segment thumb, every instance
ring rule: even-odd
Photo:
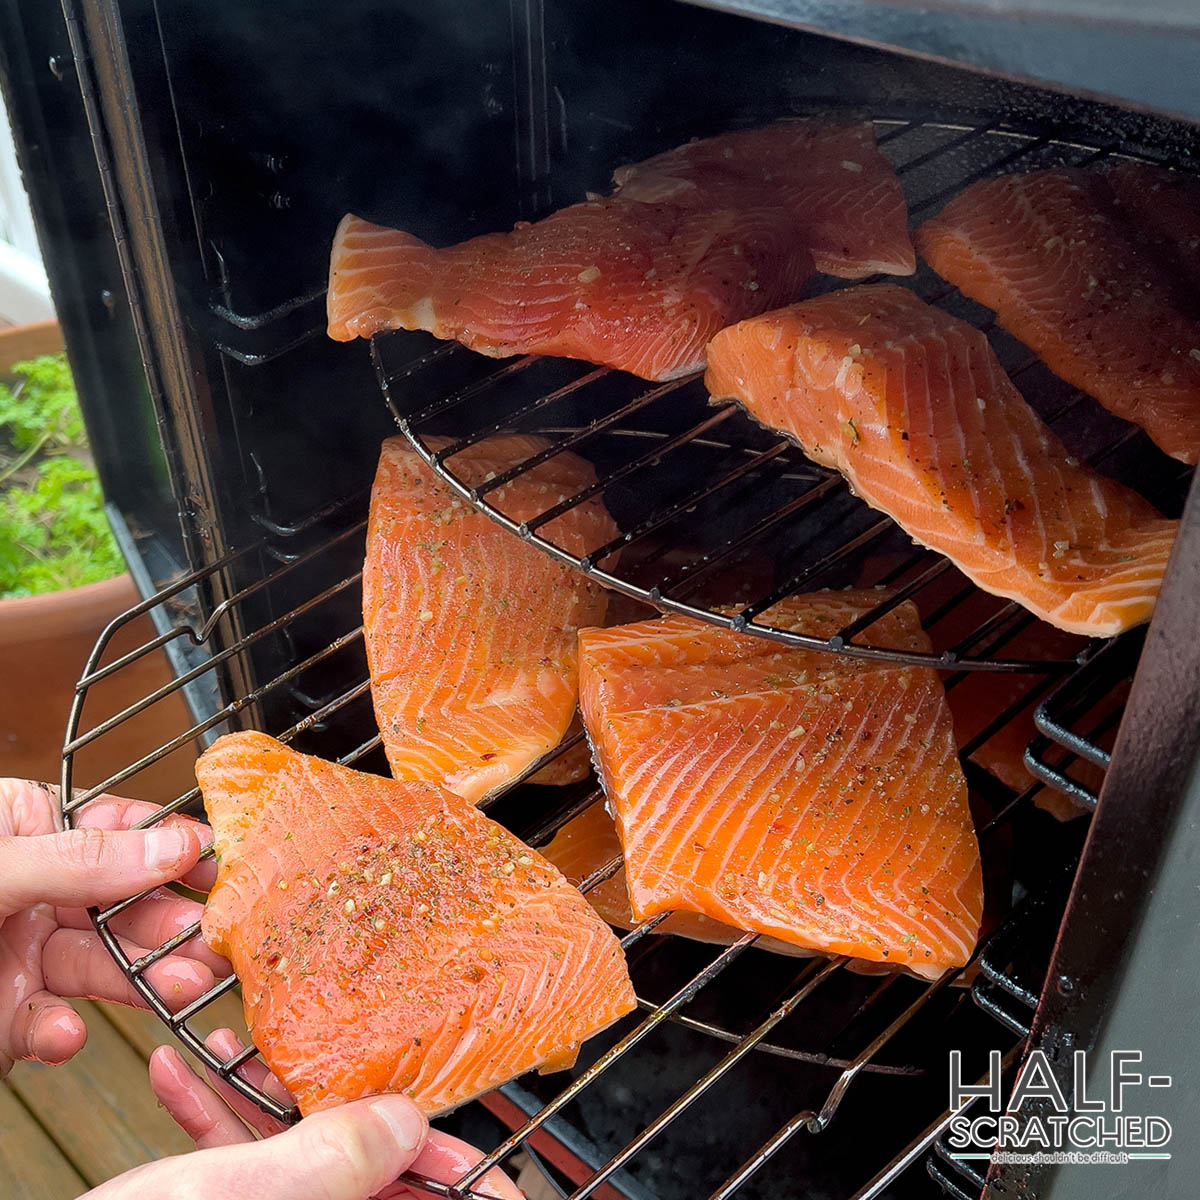
[[[36,836],[0,837],[0,918],[41,902],[63,907],[98,905],[121,900],[179,877],[195,865],[203,846],[198,830],[182,824],[139,830],[109,830],[86,828]]]
[[[398,1177],[415,1158],[428,1133],[427,1119],[409,1100],[396,1094],[359,1101],[310,1116],[288,1131],[257,1142],[209,1149],[148,1164],[88,1194],[91,1200],[137,1200],[144,1196],[253,1196],[257,1200],[365,1200]]]

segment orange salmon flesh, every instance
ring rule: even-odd
[[[548,862],[460,797],[430,784],[396,782],[296,753],[264,734],[249,732],[222,736],[197,762],[197,776],[214,833],[219,873],[202,917],[204,942],[230,960],[242,984],[247,1023],[256,1046],[306,1114],[367,1095],[402,1091],[429,1114],[446,1111],[531,1069],[559,1069],[573,1063],[580,1043],[635,1008],[635,999],[619,943],[575,888]]]

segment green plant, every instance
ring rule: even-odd
[[[123,571],[124,564],[104,514],[101,490],[91,460],[71,374],[64,354],[40,357],[12,368],[17,381],[10,387],[0,383],[0,597],[53,591],[104,579]]]

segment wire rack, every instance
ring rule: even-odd
[[[396,331],[372,339],[379,384],[400,427],[432,469],[462,497],[514,534],[617,591],[649,605],[793,645],[869,658],[996,671],[1067,671],[1076,657],[1050,654],[1009,657],[998,649],[1007,630],[1030,619],[1016,602],[980,601],[977,620],[932,654],[896,652],[862,644],[863,632],[895,605],[910,598],[924,611],[937,606],[949,580],[965,592],[972,587],[944,558],[914,545],[891,520],[853,498],[839,474],[811,464],[791,441],[758,427],[734,402],[711,403],[699,375],[654,386],[613,371],[553,359],[519,358],[501,363],[422,336]],[[998,329],[988,313],[924,268],[908,283],[918,295],[981,327],[1027,398],[1078,457],[1147,491],[1146,461],[1156,461],[1150,497],[1170,511],[1180,504],[1189,471],[1161,455],[1138,429],[1114,419],[1086,396],[1057,382],[1034,355]],[[904,183],[913,220],[930,215],[951,195],[986,174],[1056,165],[1095,166],[1115,155],[1113,148],[1083,145],[996,126],[876,120],[877,140]],[[850,584],[895,584],[886,600],[826,640],[779,629],[759,619],[774,603],[801,590]],[[595,462],[599,480],[522,523],[510,518],[497,503],[506,486],[543,461],[569,449]],[[552,445],[473,487],[454,471],[453,456],[493,434],[512,430],[541,435]],[[623,533],[583,556],[569,552],[548,530],[554,519],[593,496],[602,496]],[[769,559],[767,576],[731,610],[719,581],[762,566]],[[664,543],[684,552],[664,561]],[[1080,662],[1097,648],[1081,645]]]
[[[677,962],[678,939],[654,935],[664,916],[645,922],[621,938],[638,990],[639,1012],[595,1061],[527,1118],[454,1190],[429,1181],[429,1191],[466,1196],[487,1165],[503,1161],[599,1083],[616,1064],[633,1058],[662,1025],[669,1022],[710,1039],[720,1057],[616,1153],[595,1164],[572,1193],[581,1200],[622,1170],[687,1110],[713,1090],[750,1054],[821,1068],[830,1081],[820,1102],[803,1107],[712,1193],[730,1197],[794,1137],[826,1131],[855,1082],[866,1075],[904,1080],[922,1075],[924,1065],[910,1050],[889,1059],[888,1048],[911,1037],[915,1025],[935,1027],[960,1010],[970,992],[959,986],[983,965],[1004,981],[1006,968],[988,947],[1021,938],[1012,923],[1023,919],[1019,908],[1000,924],[968,967],[931,985],[894,975],[867,977],[850,972],[844,959],[785,960],[758,952],[752,969],[744,961],[757,939],[751,934],[724,948],[687,946]],[[364,535],[350,505],[344,532],[300,552],[286,551],[279,538],[265,539],[177,582],[116,620],[101,635],[78,685],[64,749],[63,792],[67,822],[89,801],[104,793],[137,793],[137,776],[170,755],[188,755],[228,728],[260,723],[259,707],[277,690],[302,690],[304,673],[328,658],[361,651],[361,627],[355,626],[331,638],[320,654],[302,659],[132,758],[127,766],[87,788],[73,788],[76,757],[172,695],[264,640],[279,639],[298,618],[332,609],[337,598],[357,590],[357,572],[256,627],[245,618],[257,595]],[[179,1010],[153,987],[147,970],[200,935],[196,924],[134,958],[114,932],[114,922],[142,897],[135,896],[92,914],[97,930],[141,997],[200,1061],[276,1118],[292,1120],[296,1113],[248,1083],[239,1071],[257,1053],[252,1046],[226,1061],[205,1045],[202,1019],[206,1009],[237,984],[231,976]],[[85,720],[88,697],[106,681],[175,640],[206,653],[200,663],[125,710],[89,726]],[[379,744],[370,720],[365,663],[359,679],[276,735],[283,741],[316,751],[340,716],[371,733],[336,758],[345,765],[367,762]],[[544,846],[564,824],[604,798],[594,782],[563,789],[522,787],[518,781],[490,801],[498,815],[520,790],[520,809],[529,813],[521,833],[531,845]],[[204,618],[180,601],[236,559],[264,554],[285,560]],[[992,801],[980,834],[985,845],[1025,810],[1041,785],[1032,780],[1025,794]],[[109,647],[131,623],[157,608],[160,632],[114,657]],[[175,812],[197,812],[198,789],[183,792],[142,824],[152,824]],[[620,857],[600,865],[579,885],[585,893],[621,869]],[[730,1016],[729,995],[747,992],[747,977],[764,981]],[[997,728],[1031,701],[1025,696],[997,718]],[[570,747],[572,738],[526,774]],[[528,800],[534,792],[546,797],[540,810]]]
[[[429,1192],[469,1200],[485,1170],[578,1116],[630,1064],[644,1063],[667,1030],[700,1038],[707,1047],[656,1112],[587,1157],[570,1181],[570,1197],[638,1194],[626,1181],[680,1125],[753,1063],[810,1073],[794,1110],[769,1133],[749,1136],[711,1198],[741,1194],[777,1156],[806,1138],[830,1138],[868,1080],[914,1088],[964,1026],[1013,1057],[1029,1026],[1046,959],[1037,939],[1056,926],[1062,903],[1037,882],[1074,865],[1079,839],[1022,835],[1024,821],[1052,823],[1034,809],[1042,777],[1014,793],[981,766],[988,743],[1036,709],[1043,730],[1056,709],[1055,680],[1099,661],[1109,650],[1077,638],[1044,651],[1036,622],[1018,607],[979,593],[944,560],[917,548],[892,524],[851,497],[839,478],[809,463],[792,444],[760,429],[733,406],[710,407],[698,378],[658,385],[560,360],[493,361],[415,334],[375,338],[371,351],[387,402],[412,443],[458,493],[519,536],[635,600],[788,643],[861,656],[933,663],[952,692],[983,670],[1005,672],[1020,684],[961,748],[986,860],[1028,845],[1048,856],[1011,869],[989,894],[991,928],[968,967],[931,984],[895,975],[861,976],[842,959],[787,960],[755,949],[753,934],[725,947],[702,947],[655,933],[664,915],[622,936],[638,996],[638,1011],[596,1042],[568,1085],[521,1091],[507,1135],[455,1186],[414,1179]],[[136,794],[139,774],[173,755],[188,759],[223,731],[251,726],[343,764],[381,769],[357,609],[361,559],[367,494],[359,492],[290,526],[261,521],[263,538],[177,580],[112,623],[100,637],[76,689],[62,757],[65,820],[102,792]],[[1025,166],[1096,163],[1114,151],[990,126],[880,120],[879,141],[900,172],[916,219],[980,174]],[[1027,397],[1081,457],[1133,482],[1168,512],[1180,502],[1187,477],[1144,438],[1050,378],[1030,356],[936,279],[918,274],[912,287],[984,328]],[[224,1061],[204,1043],[204,1014],[237,983],[229,977],[181,1009],[154,989],[147,971],[200,934],[196,925],[135,957],[126,951],[113,924],[140,896],[92,913],[100,936],[143,1000],[202,1063],[273,1116],[290,1121],[296,1114],[242,1077],[254,1047]],[[74,790],[77,763],[102,740],[120,737],[148,710],[201,679],[215,679],[222,701],[168,738],[130,752],[126,766],[89,787]],[[777,600],[802,589],[849,584],[890,588],[877,608],[825,642],[774,629],[757,619]],[[537,461],[568,448],[595,462],[599,482],[523,524],[512,523],[488,498]],[[488,803],[495,816],[536,847],[604,797],[593,781],[565,789],[537,788],[518,780]],[[90,699],[109,682],[153,653],[184,645],[195,665],[124,710],[88,724]],[[455,452],[501,430],[539,433],[552,448],[473,489],[446,465]],[[581,560],[546,536],[554,516],[600,494],[624,534]],[[877,1197],[935,1148],[951,1116],[933,1108],[920,1131],[888,1130],[897,1138],[855,1200]],[[904,598],[916,601],[936,649],[933,656],[883,653],[859,640],[874,620]],[[217,317],[257,338],[238,361],[268,361],[307,337],[297,326],[316,294],[257,318]],[[134,622],[149,614],[158,632],[135,649],[112,648]],[[198,789],[188,788],[145,822],[198,809]],[[622,869],[616,857],[580,883],[585,893]],[[283,343],[271,345],[271,322],[283,321]],[[241,587],[212,586],[217,579],[250,579]],[[455,441],[435,449],[428,439],[449,434]],[[1059,719],[1070,733],[1073,709]]]
[[[1111,748],[1144,640],[1144,630],[1136,630],[1103,646],[1098,652],[1087,657],[1081,668],[1056,687],[1039,703],[1033,717],[1038,731],[1026,750],[1025,763],[1032,775],[1065,795],[1084,809],[1093,810],[1098,800],[1098,783],[1111,762]],[[1070,768],[1080,762],[1093,768],[1085,777]],[[1066,755],[1055,753],[1056,747],[1066,751]]]

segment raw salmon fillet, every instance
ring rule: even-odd
[[[871,124],[833,124],[807,120],[793,120],[691,142],[635,165],[619,168],[614,174],[618,198],[699,208],[744,204],[748,162],[760,177],[763,188],[784,197],[795,218],[801,221],[817,270],[849,279],[877,273],[908,275],[915,271],[915,253],[907,229],[907,209],[902,187],[889,163],[877,149]]]
[[[980,858],[943,688],[935,671],[792,649],[679,616],[613,629],[585,629],[580,634],[581,708],[623,846],[632,914],[638,921],[662,911],[683,910],[798,946],[907,968],[928,978],[967,961],[978,935],[983,903]],[[880,599],[879,593],[834,592],[791,598],[768,610],[761,619],[778,627],[827,637]],[[905,602],[874,625],[865,640],[890,648],[928,650],[914,606]]]
[[[900,184],[876,148],[869,126],[839,127],[793,121],[698,142],[617,172],[618,189],[611,197],[588,200],[507,232],[487,235],[437,250],[410,234],[377,226],[351,214],[344,218],[334,238],[328,293],[328,333],[338,341],[370,336],[384,329],[422,329],[489,355],[562,355],[609,366],[653,380],[668,380],[700,369],[707,342],[723,325],[799,298],[816,262],[857,275],[877,270],[913,271],[915,263]]]
[[[1118,166],[1105,176],[1123,210],[1157,243],[1165,258],[1184,275],[1193,287],[1200,287],[1200,179],[1161,167],[1128,161]]]
[[[1142,427],[1163,451],[1185,463],[1195,463],[1200,452],[1200,326],[1176,275],[1141,246],[1121,216],[1102,175],[1076,170],[1057,170],[983,180],[969,187],[917,231],[918,248],[934,269],[966,295],[995,310],[999,323],[1035,351],[1058,376],[1094,397],[1111,412]]]
[[[575,715],[577,699],[576,629],[603,621],[606,599],[598,585],[527,544],[456,497],[402,437],[384,442],[371,500],[363,578],[364,629],[373,700],[383,744],[395,779],[433,782],[477,803],[559,744]],[[488,496],[501,511],[516,520],[528,519],[595,481],[590,464],[564,453],[544,462]],[[483,441],[446,460],[450,470],[475,484],[546,447],[541,439],[515,435]],[[598,499],[590,499],[555,519],[544,530],[566,549],[581,555],[616,536],[618,530]]]
[[[592,873],[603,868],[623,851],[614,820],[601,803],[595,803],[566,824],[543,850],[545,857],[560,870],[571,883],[578,886]],[[744,936],[744,931],[714,920],[700,913],[677,911],[653,929],[655,934],[669,934],[701,942],[720,945],[732,945]],[[630,931],[639,924],[632,914],[623,866],[615,875],[590,888],[584,896],[606,923]],[[814,952],[768,937],[760,937],[754,944],[756,948],[791,955],[804,956]]]
[[[984,590],[1013,599],[1060,629],[1095,636],[1111,636],[1150,618],[1178,523],[1161,517],[1142,497],[1078,463],[1017,392],[982,333],[895,285],[881,284],[839,291],[732,326],[713,339],[705,383],[715,398],[735,397],[762,423],[795,438],[813,460],[840,471],[866,503],[890,515],[915,540],[945,555]]]
[[[223,736],[198,760],[196,771],[214,833],[219,873],[202,917],[204,941],[230,960],[241,982],[248,1028],[269,1065],[290,1090],[305,1114],[374,1093],[402,1091],[429,1114],[445,1111],[532,1069],[570,1066],[581,1042],[633,1009],[635,1001],[620,945],[579,894],[554,867],[460,797],[429,784],[396,782],[296,753],[263,733],[247,732]]]

